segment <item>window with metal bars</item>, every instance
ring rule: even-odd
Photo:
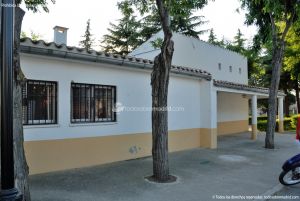
[[[77,83],[71,83],[71,123],[80,123],[103,122],[116,122],[116,114],[114,111],[116,100],[116,86],[100,85],[87,84]]]
[[[53,124],[57,124],[57,82],[50,81],[32,80],[27,80],[25,85],[22,88],[22,97],[23,125],[36,125]]]

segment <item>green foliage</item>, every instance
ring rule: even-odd
[[[157,38],[156,40],[152,41],[150,41],[150,42],[153,47],[153,48],[158,49],[160,49],[162,47],[163,43],[163,39],[161,38]]]
[[[41,9],[46,12],[49,12],[48,5],[48,4],[47,0],[17,0],[14,2],[18,5],[22,3],[23,1],[25,4],[27,9],[31,11],[36,12],[40,11],[40,9]],[[52,3],[55,4],[56,0],[51,0]]]
[[[201,9],[208,3],[208,0],[164,0],[164,5],[166,5],[171,17],[172,16],[179,15],[183,16],[184,15],[188,13],[186,12],[191,12],[196,10]],[[131,15],[133,11],[134,10],[132,6],[137,9],[140,14],[143,15],[147,13],[152,12],[156,10],[156,1],[154,0],[123,0],[122,2],[118,4],[120,6],[118,7],[127,8],[123,10],[129,11]]]
[[[90,18],[89,20],[88,18],[85,32],[86,33],[82,36],[83,40],[79,42],[79,46],[83,47],[86,51],[87,51],[91,50],[94,42],[93,35],[91,33],[90,22]]]
[[[268,117],[266,116],[261,116],[257,117],[257,119],[258,123],[260,121],[266,121]],[[252,121],[252,117],[249,117],[249,123],[250,125]]]
[[[259,52],[263,48],[265,53],[261,59],[260,64],[265,70],[265,74],[260,81],[264,86],[270,86],[271,80],[271,75],[280,74],[281,66],[276,71],[278,72],[273,72],[273,69],[276,63],[280,65],[283,55],[278,53],[283,49],[284,51],[284,45],[290,37],[286,35],[289,31],[290,27],[296,24],[299,24],[300,4],[299,0],[290,0],[286,1],[278,0],[240,0],[242,3],[242,7],[247,9],[246,20],[246,24],[251,25],[256,25],[258,28],[258,34],[254,37],[253,44],[253,51]],[[281,82],[280,88],[287,92],[290,87],[291,89],[291,79],[289,79],[289,75],[285,74],[280,77],[284,79]],[[276,81],[274,77],[273,85]],[[251,80],[251,76],[249,76],[251,84]],[[291,72],[286,72],[291,75]]]
[[[21,38],[26,38],[27,37],[31,38],[32,41],[36,41],[41,40],[42,36],[41,34],[36,33],[32,31],[30,33],[30,37],[26,32],[22,31],[21,34]]]
[[[154,0],[147,1],[129,0],[124,0],[118,3],[118,7],[123,16],[116,24],[110,23],[109,34],[105,35],[102,42],[103,43],[102,48],[106,51],[121,54],[127,54],[147,40],[154,34],[161,30],[161,20]],[[207,21],[203,21],[203,16],[194,16],[193,13],[195,10],[203,8],[204,5],[207,4],[207,0],[172,0],[164,5],[168,5],[168,10],[170,14],[170,23],[172,31],[178,32],[190,36],[198,38],[200,34],[202,34],[208,30],[199,30],[197,29]],[[136,16],[142,16],[139,18]]]
[[[255,39],[256,47],[260,48],[263,43],[265,43],[273,37],[275,37],[278,39],[282,37],[284,33],[284,29],[280,29],[277,23],[272,31],[272,19],[276,22],[288,22],[293,23],[299,20],[300,9],[300,5],[299,0],[289,0],[285,1],[279,0],[240,0],[242,3],[242,7],[247,9],[248,13],[246,15],[246,24],[251,25],[256,25],[259,31]]]
[[[246,52],[245,43],[246,39],[242,37],[244,36],[243,35],[240,30],[239,28],[237,34],[234,38],[234,41],[233,42],[228,44],[227,47],[227,49],[229,49],[233,51],[237,52],[243,55],[248,56]]]
[[[300,21],[298,24],[294,24],[289,31],[287,35],[286,46],[286,48],[284,62],[283,61],[284,66],[283,68],[285,72],[290,72],[290,79],[293,80],[299,80],[300,70]]]
[[[298,118],[300,118],[300,117],[299,113],[298,115],[295,115],[291,117],[292,130],[293,128],[295,130],[297,126]]]
[[[288,131],[291,130],[296,130],[297,122],[298,118],[300,118],[300,115],[295,115],[291,117],[288,117],[284,118],[284,130]],[[263,117],[262,119],[258,118],[258,121],[257,126],[258,130],[262,131],[266,131],[267,129],[267,117]],[[276,123],[276,131],[278,131],[279,124],[279,120],[277,118]]]
[[[21,40],[23,38],[27,38],[28,37],[26,33],[27,32],[21,31],[21,35],[20,33]]]
[[[210,32],[208,39],[208,42],[215,45],[217,44],[217,38],[215,34],[213,29],[211,29]]]
[[[140,44],[142,43],[143,39],[140,34],[140,23],[137,21],[135,16],[130,16],[128,15],[119,20],[117,24],[110,23],[111,28],[108,29],[109,33],[109,34],[104,35],[103,39],[104,40],[100,43],[105,45],[101,45],[104,50],[104,51],[117,54],[126,55],[132,51],[134,49]]]

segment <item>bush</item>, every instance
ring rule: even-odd
[[[259,116],[258,118],[257,116],[257,121],[267,121],[267,116]],[[252,123],[252,117],[249,117],[249,125],[253,124]]]
[[[291,126],[293,130],[296,130],[297,123],[297,119],[300,118],[300,115],[295,115],[291,117]]]
[[[289,130],[295,130],[296,128],[297,122],[297,118],[300,117],[300,115],[295,115],[291,117],[285,117],[284,120],[284,130],[288,131]],[[258,130],[262,131],[266,131],[267,127],[267,120],[259,120],[258,118],[258,121],[257,126]],[[279,124],[279,120],[277,118],[276,123],[276,131],[278,131]]]

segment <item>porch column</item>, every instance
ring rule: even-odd
[[[252,140],[256,140],[257,138],[257,95],[253,95],[251,99],[252,101],[251,100],[252,106],[251,104],[252,112],[252,133],[251,138]]]
[[[217,148],[217,91],[214,87],[213,82],[212,80],[208,81],[204,80],[201,83],[200,87],[201,92],[203,95],[201,101],[201,106],[202,106],[200,115],[201,117],[201,121],[200,140],[200,146],[203,147],[213,149]]]
[[[211,103],[210,107],[211,113],[210,119],[211,117],[210,123],[211,121],[211,147],[209,148],[216,149],[217,147],[217,92],[212,86],[211,91]]]
[[[278,111],[279,125],[278,129],[279,133],[283,133],[284,131],[284,119],[283,104],[283,97],[279,97],[278,100]]]

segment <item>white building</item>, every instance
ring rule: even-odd
[[[92,51],[88,52],[82,49],[66,46],[66,41],[58,41],[61,45],[40,41],[34,42],[29,39],[23,39],[21,43],[21,67],[28,80],[23,92],[23,106],[25,149],[31,174],[88,166],[142,157],[151,155],[151,96],[150,75],[153,64],[152,60],[159,51],[151,49],[150,40],[131,53],[145,59],[127,57]],[[238,54],[180,34],[174,34],[175,47],[174,60],[170,80],[168,104],[174,111],[169,111],[169,139],[170,151],[176,151],[200,147],[217,148],[217,136],[222,135],[242,132],[248,130],[248,99],[252,98],[253,122],[253,130],[252,139],[256,138],[256,103],[258,98],[264,98],[268,96],[268,89],[247,86],[247,59]],[[279,117],[283,120],[282,104],[284,94],[279,93]],[[55,34],[68,32],[59,26],[59,30],[55,29]],[[67,39],[67,35],[55,38]],[[114,108],[119,105],[118,113]]]

